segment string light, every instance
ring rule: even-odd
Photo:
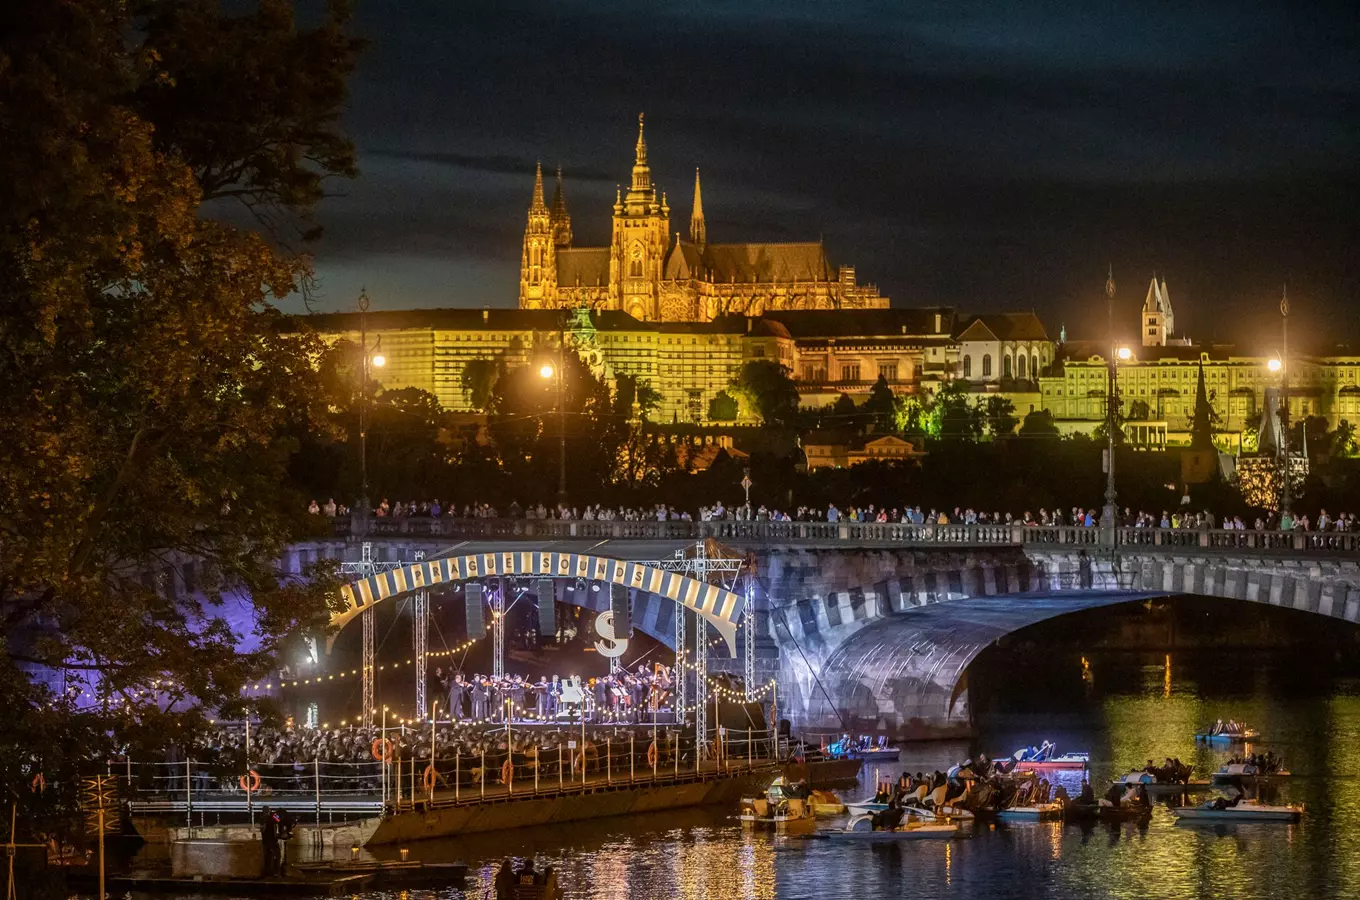
[[[353,669],[338,673],[301,679],[294,679],[278,682],[279,689],[305,686],[359,675],[362,669]],[[426,658],[446,657],[461,653],[472,647],[479,639],[472,639],[449,649],[427,653]],[[244,686],[242,693],[256,693],[265,690],[272,690],[273,684],[267,682]],[[406,659],[380,665],[376,667],[378,671],[384,671],[389,667],[396,669],[404,665],[408,666],[416,664],[414,659]]]

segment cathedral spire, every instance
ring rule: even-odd
[[[644,121],[643,114],[639,113],[638,121],[639,129],[635,155],[635,164],[632,170],[632,181],[630,186],[629,197],[630,202],[644,202],[655,199],[651,180],[650,169],[647,162],[647,151],[644,133]]]
[[[690,224],[690,240],[701,249],[706,245],[706,227],[702,205],[699,169],[696,167],[692,216]]]
[[[572,240],[571,221],[567,208],[564,194],[562,168],[559,164],[556,174],[556,183],[551,210],[550,218],[553,226],[554,242],[557,246],[564,247],[570,246]]]
[[[544,198],[544,191],[541,161],[536,164],[536,176],[530,210],[530,214],[539,213],[546,213],[547,209]]]

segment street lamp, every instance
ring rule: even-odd
[[[1287,321],[1290,308],[1286,285],[1282,290],[1282,296],[1279,307],[1281,315],[1282,333],[1282,349],[1279,368],[1281,379],[1280,410],[1282,464],[1283,468],[1281,487],[1281,521],[1289,513],[1292,502],[1291,475],[1291,463],[1289,447],[1289,411],[1288,398],[1289,378],[1287,364],[1288,355],[1287,328]]]
[[[370,366],[381,369],[386,363],[386,357],[378,352],[381,345],[381,335],[377,339],[371,349],[367,344],[366,316],[370,303],[366,290],[361,288],[361,292],[358,302],[361,329],[360,346],[362,360],[361,369],[361,398],[359,427],[361,466],[361,493],[357,507],[362,534],[366,534],[370,512],[368,489],[366,457],[366,441],[368,410],[368,386],[370,375]]]
[[[1283,367],[1282,361],[1278,358],[1272,358],[1267,363],[1268,370],[1272,373],[1279,373]]]
[[[1119,348],[1115,347],[1113,319],[1113,307],[1116,290],[1111,263],[1106,284],[1108,329],[1111,351],[1108,356],[1108,375],[1106,421],[1108,444],[1107,448],[1105,504],[1102,513],[1102,530],[1112,547],[1114,543],[1117,495],[1115,485],[1115,444],[1116,412],[1118,400],[1117,385],[1118,363],[1120,359],[1129,359],[1132,354],[1128,347]]]
[[[542,363],[538,374],[544,379],[556,379],[557,397],[557,409],[559,424],[559,479],[557,495],[558,506],[565,506],[567,497],[566,486],[566,452],[565,429],[564,388],[565,369],[564,364],[564,327],[559,334],[559,360],[556,366],[548,362]]]

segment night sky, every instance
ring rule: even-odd
[[[734,2],[357,0],[357,30],[372,42],[354,82],[348,128],[359,148],[362,177],[322,207],[326,233],[316,250],[321,310],[349,308],[364,284],[377,308],[516,305],[521,241],[535,161],[563,168],[577,246],[605,242],[615,185],[629,178],[638,111],[645,111],[653,180],[669,194],[673,229],[687,230],[694,168],[701,167],[711,241],[825,239],[832,262],[852,263],[900,306],[946,304],[977,312],[1035,308],[1056,336],[1060,323],[1076,338],[1103,331],[1105,265],[1112,262],[1129,331],[1154,269],[1167,279],[1180,329],[1197,340],[1236,339],[1266,347],[1275,341],[1280,283],[1288,281],[1299,337],[1360,337],[1360,16],[1352,2],[1310,8],[1287,3],[1006,2],[965,7],[956,2]]]

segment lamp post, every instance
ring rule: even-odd
[[[370,376],[370,365],[376,368],[385,367],[385,356],[377,352],[381,344],[381,335],[372,348],[372,355],[367,342],[366,316],[370,303],[366,290],[362,289],[358,302],[361,329],[360,346],[362,359],[361,368],[361,400],[359,416],[359,426],[361,469],[361,491],[358,506],[363,533],[367,533],[367,525],[371,510],[369,504],[366,458],[366,441],[368,410],[368,388]]]
[[[1289,383],[1288,364],[1287,322],[1290,307],[1286,285],[1282,290],[1282,296],[1279,307],[1281,315],[1282,333],[1282,352],[1280,361],[1281,383],[1280,408],[1281,434],[1280,445],[1282,460],[1281,501],[1281,519],[1289,513],[1292,501],[1291,476],[1291,462],[1289,446],[1289,416],[1288,393]]]
[[[1115,345],[1113,318],[1113,306],[1116,290],[1111,264],[1106,283],[1108,334],[1110,345],[1107,368],[1107,406],[1106,410],[1107,446],[1105,503],[1102,513],[1102,529],[1108,541],[1113,545],[1116,511],[1115,462],[1115,440],[1117,393],[1117,370],[1119,353],[1123,352],[1126,359],[1130,355],[1128,349],[1118,350]]]
[[[559,424],[559,473],[557,499],[559,506],[565,506],[567,496],[566,489],[566,453],[563,380],[564,373],[560,353],[558,366],[546,363],[541,366],[539,372],[540,376],[546,379],[555,378],[557,391],[557,413]]]

